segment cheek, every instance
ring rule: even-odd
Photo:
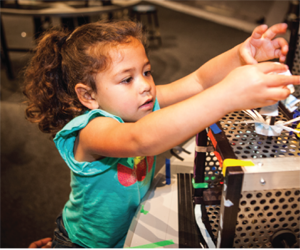
[[[126,110],[130,109],[130,105],[132,105],[131,98],[128,98],[125,94],[121,94],[119,93],[110,97],[110,102],[113,108],[117,110],[118,110],[123,113],[127,111]]]
[[[156,86],[157,85],[153,84],[152,90],[152,94],[155,98],[156,96]]]
[[[135,105],[136,103],[136,95],[135,95],[131,92],[127,91],[123,91],[125,92],[118,93],[118,103],[123,107],[121,107],[122,109],[127,108],[128,108]]]
[[[120,102],[121,107],[120,108],[124,111],[126,112],[127,110],[127,112],[131,110],[134,106],[134,100],[130,101],[132,100],[124,100]]]

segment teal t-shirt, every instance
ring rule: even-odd
[[[108,113],[97,108],[75,118],[66,125],[62,130],[58,132],[54,139],[55,144],[59,152],[71,170],[71,192],[68,200],[63,210],[63,221],[69,237],[72,242],[84,247],[97,248],[102,248],[123,247],[126,236],[132,219],[141,200],[149,189],[155,171],[156,157],[114,158],[107,157],[93,162],[79,162],[75,160],[73,152],[74,143],[79,131],[83,128],[94,118],[99,116],[110,117],[122,123],[125,123],[121,118]],[[159,106],[156,99],[153,111],[158,110]]]

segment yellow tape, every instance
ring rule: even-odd
[[[300,131],[300,123],[299,123],[296,128],[296,130]],[[298,138],[300,138],[300,134],[299,133],[295,133]]]
[[[240,160],[236,159],[232,159],[228,158],[223,161],[223,167],[222,171],[224,178],[226,173],[226,169],[227,167],[242,166],[255,166],[255,164],[251,161]]]

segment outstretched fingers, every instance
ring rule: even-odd
[[[284,34],[286,32],[287,28],[288,27],[286,23],[278,23],[280,24],[276,24],[272,26],[268,29],[266,30],[262,36],[263,38],[267,38],[271,40],[276,37],[276,35],[280,34]]]
[[[261,25],[255,28],[252,33],[251,38],[255,39],[266,38],[271,40],[277,36],[279,34],[283,34],[286,32],[287,28],[288,27],[286,23],[281,23],[273,25],[269,29],[268,26],[265,24]]]
[[[287,41],[283,38],[277,38],[272,41],[272,42],[275,49],[274,53],[274,57],[277,58],[279,58],[280,62],[284,62],[286,58],[286,56],[288,52],[288,45]]]
[[[269,88],[268,92],[269,98],[269,100],[276,101],[278,101],[286,99],[291,93],[290,94],[290,89],[285,86],[283,87],[275,87]]]
[[[255,28],[252,33],[251,38],[256,39],[260,39],[265,32],[267,31],[268,27],[266,24],[262,24],[264,25],[261,25]]]
[[[300,76],[294,75],[290,76],[280,75],[270,75],[270,81],[268,85],[270,87],[277,87],[281,86],[285,88],[286,86],[291,84],[294,85],[300,85]]]
[[[282,73],[288,70],[288,69],[287,65],[271,62],[267,62],[265,63],[261,63],[256,65],[257,68],[262,72],[267,75],[268,79],[267,84],[267,86],[272,87],[285,87],[290,84],[296,85],[300,85],[300,76],[296,75],[287,75],[289,76],[283,75],[278,75],[278,73]]]
[[[271,62],[264,62],[256,65],[257,68],[262,72],[266,74],[273,73],[280,73],[284,72],[288,70],[288,66],[284,64],[277,63]]]
[[[275,38],[277,35],[285,33],[287,28],[287,24],[283,23],[279,23],[281,24],[276,24],[268,28],[268,26],[264,24],[259,26],[255,28],[250,38],[246,40],[242,48],[240,53],[241,57],[246,64],[255,64],[260,61],[264,61],[276,58],[279,58],[279,62],[284,62],[288,51],[288,45],[287,41],[283,38]]]

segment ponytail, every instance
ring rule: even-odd
[[[50,133],[54,136],[64,125],[74,117],[74,113],[80,113],[79,109],[74,107],[73,102],[74,97],[70,96],[68,86],[62,71],[62,60],[61,51],[69,34],[63,31],[57,30],[52,30],[41,38],[35,50],[35,54],[25,72],[25,87],[23,92],[27,98],[28,107],[26,109],[26,118],[30,121],[38,124],[40,130],[46,133]]]

